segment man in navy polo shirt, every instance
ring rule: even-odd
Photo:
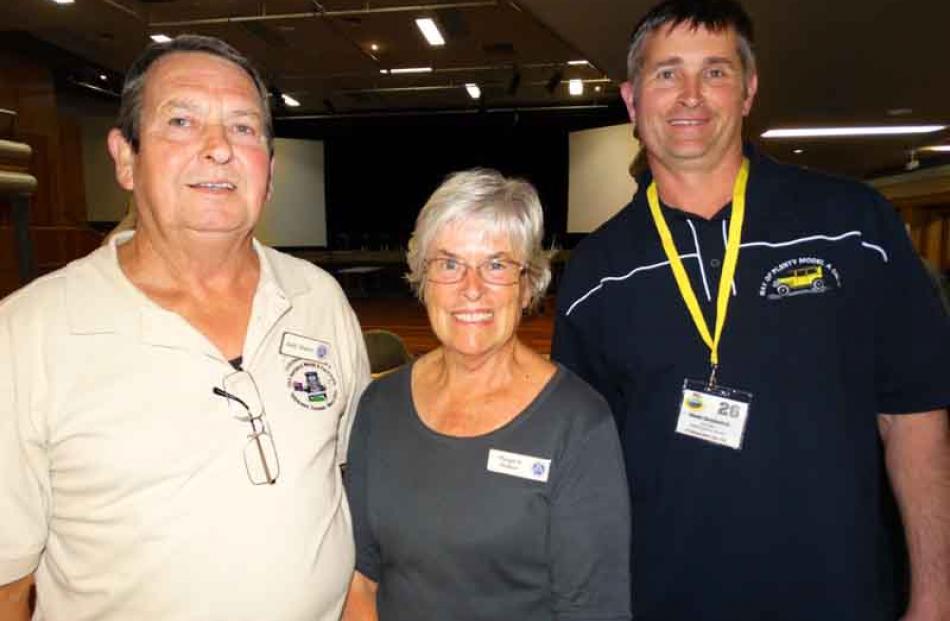
[[[646,621],[709,620],[950,620],[950,438],[946,408],[950,400],[950,324],[892,206],[864,185],[780,164],[742,145],[741,129],[758,88],[750,19],[733,0],[668,0],[650,11],[632,36],[622,94],[650,165],[631,204],[578,246],[561,285],[552,356],[580,374],[608,398],[623,438],[633,505],[633,607],[635,619]],[[888,527],[891,488],[899,506],[910,562],[909,604],[901,594],[896,535]]]

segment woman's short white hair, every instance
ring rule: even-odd
[[[485,226],[488,233],[506,235],[510,240],[517,259],[525,264],[526,289],[529,294],[529,308],[534,306],[541,300],[551,279],[550,254],[542,249],[543,231],[543,212],[536,189],[526,180],[506,177],[492,169],[477,168],[451,174],[433,193],[418,215],[407,253],[409,272],[406,277],[419,299],[424,301],[426,262],[431,243],[449,223],[474,221]]]

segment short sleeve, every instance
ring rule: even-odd
[[[871,242],[871,248],[880,254],[880,263],[872,283],[876,298],[871,312],[875,313],[876,391],[878,412],[892,414],[921,412],[945,408],[950,402],[950,319],[943,307],[936,286],[927,273],[921,259],[917,254],[895,209],[882,198],[878,197],[879,239]]]
[[[593,425],[584,431],[584,436],[569,439],[552,494],[550,540],[553,610],[558,621],[623,620],[630,619],[630,565],[629,558],[631,533],[629,495],[618,436],[606,404],[598,398],[590,400],[600,409]]]
[[[363,395],[356,413],[350,441],[345,474],[346,490],[353,522],[354,539],[356,552],[356,569],[371,580],[378,582],[380,577],[380,556],[379,547],[370,525],[368,499],[368,464],[373,404],[373,387],[369,388]]]
[[[47,538],[50,488],[48,459],[40,432],[32,418],[27,395],[17,389],[18,377],[22,379],[24,372],[16,368],[17,360],[9,318],[0,311],[0,517],[0,584],[7,584],[33,572],[36,568]]]

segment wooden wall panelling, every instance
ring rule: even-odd
[[[75,119],[64,117],[60,121],[58,172],[62,210],[57,216],[63,224],[80,225],[84,226],[87,222],[87,206],[85,202],[85,193],[83,169],[82,139],[81,126]]]
[[[19,276],[17,266],[17,258],[15,252],[16,244],[10,216],[11,211],[8,205],[0,198],[0,299],[19,286]]]
[[[0,106],[17,112],[14,139],[29,144],[34,151],[27,170],[37,178],[38,187],[30,202],[31,235],[37,272],[41,274],[56,269],[94,249],[101,242],[101,235],[88,227],[82,166],[81,129],[77,120],[59,116],[54,81],[50,70],[32,59],[12,52],[0,52]],[[9,254],[13,239],[7,215],[0,216],[0,298],[18,286],[15,255]]]
[[[926,196],[894,200],[895,204],[908,228],[908,232],[913,245],[921,256],[942,271],[950,271],[950,193],[942,193]]]

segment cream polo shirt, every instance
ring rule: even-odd
[[[153,304],[124,277],[117,263],[115,247],[130,238],[131,233],[12,294],[0,304],[0,585],[35,572],[38,595],[36,620],[337,620],[354,563],[351,525],[340,474],[352,412],[370,374],[359,324],[335,280],[314,266],[255,243],[262,269],[243,351],[243,366],[256,380],[279,459],[281,473],[275,485],[252,485],[242,457],[251,425],[230,415],[227,400],[211,392],[233,369],[210,342],[178,315]]]

